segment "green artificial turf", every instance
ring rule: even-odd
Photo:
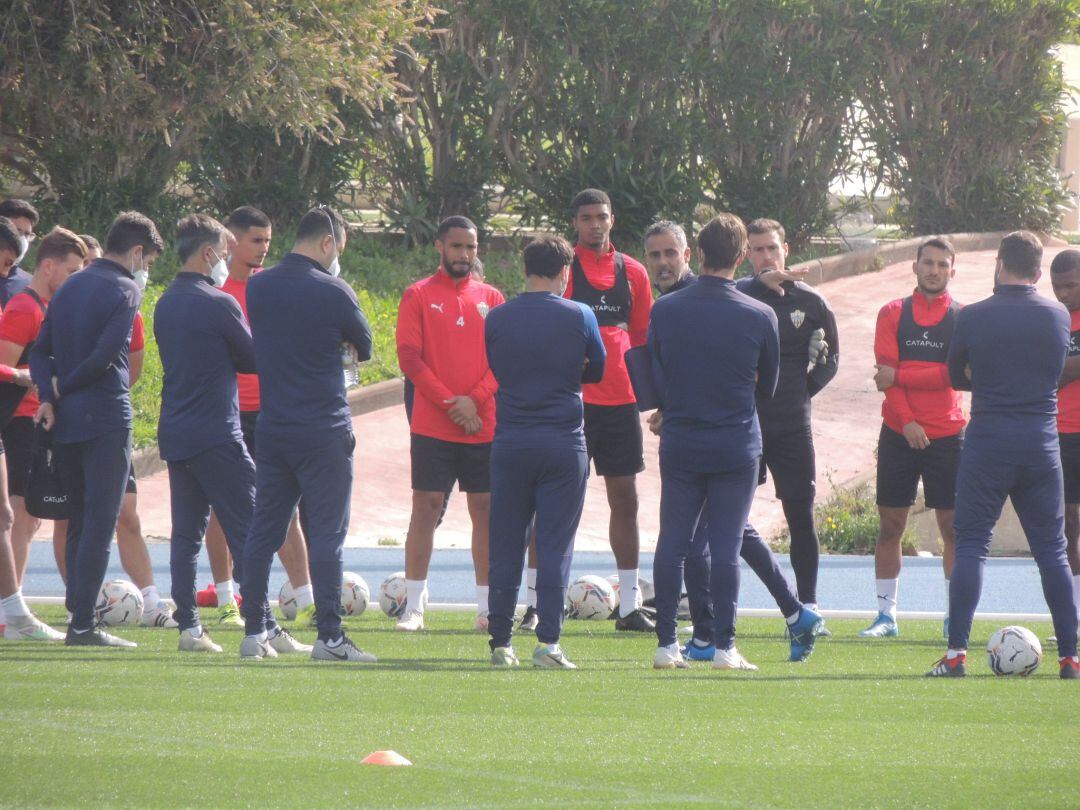
[[[921,677],[944,649],[938,622],[903,622],[901,638],[871,641],[854,638],[864,622],[830,621],[833,633],[805,664],[788,664],[779,620],[741,620],[739,649],[762,669],[756,673],[719,673],[703,662],[686,671],[652,671],[653,637],[615,633],[610,622],[568,622],[563,642],[579,671],[534,670],[527,662],[534,642],[523,637],[516,648],[525,664],[519,671],[491,670],[484,636],[472,632],[469,614],[429,614],[427,632],[415,635],[398,634],[377,609],[347,623],[354,641],[381,657],[377,665],[338,665],[297,657],[246,663],[237,659],[241,630],[210,630],[226,652],[220,655],[177,654],[175,631],[128,629],[121,634],[140,643],[137,650],[92,650],[0,641],[0,806],[294,807],[727,806],[854,807],[969,806],[1074,806],[1080,798],[1076,728],[1080,715],[1080,683],[1059,681],[1053,646],[1039,671],[1029,679],[994,678],[980,649],[973,650],[965,680],[932,680]],[[380,749],[394,749],[415,763],[410,769],[362,766],[363,756]],[[997,625],[976,624],[972,645],[982,645]],[[62,616],[54,607],[40,612],[56,625]],[[1030,627],[1045,639],[1048,625]]]

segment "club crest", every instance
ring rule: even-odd
[[[485,319],[489,312],[490,308],[486,302],[480,301],[482,302],[477,303],[477,310],[481,317]]]
[[[793,310],[790,314],[790,318],[793,325],[796,329],[799,329],[805,321],[805,313],[801,310]]]

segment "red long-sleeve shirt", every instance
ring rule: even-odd
[[[402,372],[415,384],[416,394],[410,432],[446,441],[471,444],[492,442],[494,435],[496,381],[489,367],[486,353],[484,322],[489,311],[504,302],[504,296],[495,288],[470,277],[455,281],[441,267],[435,274],[410,286],[406,291],[399,307],[396,337],[399,364]],[[479,432],[469,435],[449,418],[450,398],[467,394],[474,402],[483,425]]]
[[[260,410],[260,392],[258,374],[237,373],[239,406],[240,412],[256,412]],[[231,277],[226,280],[221,289],[236,299],[240,306],[246,321],[247,317],[246,295],[247,287],[247,281],[235,281]],[[263,268],[255,268],[254,273],[258,272]]]
[[[923,428],[930,440],[959,434],[967,422],[961,394],[952,387],[946,364],[920,361],[900,361],[897,334],[900,323],[903,299],[896,299],[879,310],[875,336],[876,363],[896,368],[895,383],[886,390],[882,413],[886,426],[901,434],[905,424],[916,422]],[[915,291],[912,302],[912,316],[917,325],[927,327],[936,325],[943,319],[953,301],[947,291],[930,302],[921,292]]]
[[[1080,380],[1076,380],[1061,388],[1058,392],[1058,433],[1080,433]],[[1070,330],[1073,336],[1080,332],[1080,311],[1070,312],[1071,322]],[[1070,339],[1069,357],[1073,356],[1075,339]]]
[[[636,403],[624,357],[625,352],[630,348],[645,344],[653,301],[651,283],[645,266],[623,253],[632,302],[627,330],[613,326],[600,326],[600,332],[607,354],[604,376],[600,383],[582,385],[583,402],[596,405],[615,406]],[[589,283],[598,290],[611,289],[615,283],[615,249],[611,245],[607,253],[598,258],[594,252],[582,246],[576,246],[575,252]],[[573,298],[572,276],[563,296]]]
[[[9,301],[0,318],[0,341],[9,342],[25,348],[36,339],[45,316],[43,309],[31,295],[24,291],[13,296]],[[11,417],[34,417],[40,405],[39,399],[32,390],[28,389]],[[0,373],[0,378],[10,382],[11,377]],[[17,367],[25,370],[28,365],[22,364]],[[47,308],[48,300],[43,298],[43,302]],[[0,368],[0,372],[9,368],[5,366]]]

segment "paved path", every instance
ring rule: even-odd
[[[909,293],[913,286],[910,261],[876,272],[833,281],[820,287],[835,310],[842,344],[840,370],[835,380],[814,401],[814,430],[817,450],[819,499],[827,497],[834,486],[845,486],[873,473],[874,453],[879,428],[881,395],[873,388],[873,334],[878,309],[889,300]],[[349,544],[356,547],[403,541],[409,518],[410,490],[408,431],[402,407],[398,406],[359,416],[354,421],[358,447]],[[643,549],[653,549],[657,537],[659,505],[657,441],[646,429],[646,473],[639,477],[640,512],[639,519]],[[957,276],[952,285],[955,297],[967,303],[989,296],[993,285],[994,250],[960,254],[957,263]],[[140,481],[140,510],[145,534],[152,539],[167,539],[170,529],[167,473],[162,472]],[[606,550],[608,513],[602,479],[592,478],[576,547],[580,550]],[[464,498],[455,494],[445,521],[435,540],[440,547],[468,547],[470,526]],[[774,535],[784,522],[770,483],[760,489],[750,517],[766,537]],[[1049,248],[1044,257],[1045,274],[1038,287],[1050,296],[1049,262],[1061,248]]]

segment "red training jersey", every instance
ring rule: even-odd
[[[904,299],[896,299],[883,307],[878,314],[874,344],[876,363],[896,368],[895,383],[886,390],[882,413],[886,426],[900,434],[904,425],[914,421],[920,425],[930,440],[956,435],[962,431],[967,421],[961,393],[952,388],[946,363],[905,360],[900,362],[897,336]],[[934,327],[943,320],[953,301],[947,291],[931,301],[916,289],[912,297],[912,316],[916,324],[923,327]]]
[[[0,318],[0,341],[10,342],[24,348],[34,341],[39,334],[44,318],[44,312],[35,299],[27,292],[19,292],[9,301]],[[13,414],[13,418],[35,416],[40,404],[38,397],[28,388],[26,394]],[[27,365],[19,365],[18,368],[26,369]],[[43,298],[43,303],[47,306],[49,301]]]
[[[1061,388],[1058,393],[1058,433],[1080,433],[1080,380],[1076,380]],[[1070,312],[1071,318],[1069,356],[1075,356],[1074,351],[1080,355],[1080,311]]]
[[[129,353],[141,351],[145,348],[145,333],[144,324],[141,312],[137,311],[133,322],[132,331],[129,349]]]
[[[604,375],[600,383],[584,384],[582,390],[584,402],[597,405],[614,406],[630,404],[636,401],[624,359],[625,352],[630,348],[645,344],[653,300],[651,282],[644,266],[630,256],[623,254],[632,301],[627,330],[617,326],[601,326],[599,331],[607,353]],[[612,289],[615,284],[615,249],[610,245],[608,252],[598,258],[594,252],[582,246],[575,246],[575,252],[588,283],[598,290]],[[573,298],[572,277],[563,296]]]
[[[489,367],[486,352],[484,323],[489,310],[505,302],[504,296],[494,287],[468,276],[461,280],[453,279],[441,267],[435,274],[410,286],[404,294],[399,307],[396,336],[399,365],[402,371],[415,385],[416,393],[411,425],[412,433],[451,442],[475,444],[492,442],[494,434],[496,381]],[[469,435],[449,417],[447,399],[465,394],[474,401],[483,425],[479,432]]]
[[[237,373],[237,377],[239,401],[239,408],[241,412],[256,412],[260,410],[260,392],[258,374]],[[236,299],[246,320],[247,316],[246,301],[246,292],[247,280],[237,281],[229,277],[224,283],[221,289]],[[254,269],[253,274],[258,272],[263,268],[259,267]]]

